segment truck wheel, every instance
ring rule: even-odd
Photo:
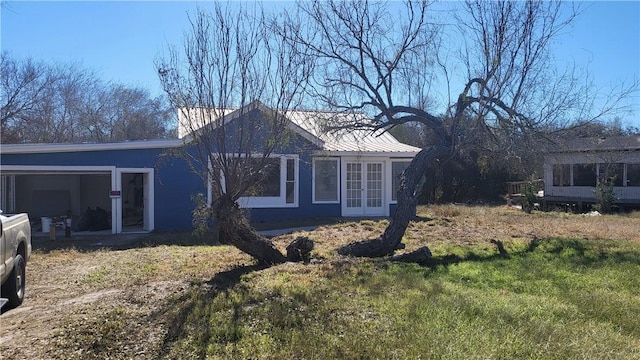
[[[10,309],[21,305],[24,299],[25,291],[26,264],[24,258],[18,253],[15,258],[13,270],[6,282],[2,286],[2,297],[5,297],[9,300],[6,306]]]

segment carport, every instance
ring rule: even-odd
[[[101,220],[106,217],[107,230],[85,231],[86,234],[109,234],[182,230],[192,228],[193,195],[207,191],[202,181],[189,164],[175,154],[173,149],[184,145],[184,140],[162,139],[158,140],[141,140],[110,143],[2,144],[0,155],[0,208],[7,213],[18,212],[27,212],[32,220],[33,231],[42,231],[41,217],[71,217],[73,226],[76,230],[84,214],[99,207]]]
[[[2,197],[0,205],[5,212],[27,212],[31,218],[33,231],[49,231],[42,228],[42,224],[52,219],[56,221],[71,218],[72,229],[86,231],[86,227],[82,229],[78,228],[84,215],[91,211],[100,211],[104,218],[99,227],[94,227],[90,230],[114,233],[129,232],[144,232],[153,230],[153,181],[148,180],[153,177],[153,169],[143,168],[118,168],[114,166],[64,166],[2,165],[1,188]]]

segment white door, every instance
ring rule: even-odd
[[[143,224],[144,224],[143,229],[146,231],[151,231],[152,229],[150,222],[151,222],[149,205],[150,195],[149,188],[150,190],[150,176],[148,172],[143,175],[143,205],[144,203]]]
[[[342,211],[344,216],[381,216],[385,215],[384,201],[383,170],[383,162],[345,162],[343,172],[344,176],[343,199]]]
[[[114,189],[120,192],[120,196],[115,199],[116,213],[120,215],[116,217],[117,226],[116,232],[140,232],[154,231],[154,170],[147,168],[117,168],[117,183]]]

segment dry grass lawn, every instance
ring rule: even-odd
[[[128,249],[85,248],[62,242],[59,249],[35,251],[27,267],[27,294],[23,306],[0,315],[0,353],[3,359],[23,358],[34,359],[131,359],[180,358],[170,346],[180,335],[181,327],[172,323],[186,310],[178,305],[195,289],[233,286],[238,277],[234,269],[252,270],[252,279],[261,274],[260,284],[266,288],[284,280],[280,274],[296,274],[297,281],[319,281],[334,273],[347,260],[337,255],[335,249],[351,242],[379,236],[387,224],[387,220],[360,220],[322,226],[311,232],[302,232],[316,242],[312,265],[286,264],[268,269],[252,268],[253,260],[231,247],[211,244],[173,245],[169,243],[188,243],[189,234],[152,234]],[[640,214],[597,216],[535,212],[531,215],[503,207],[473,207],[448,205],[418,208],[419,219],[411,223],[404,239],[408,251],[425,245],[431,247],[435,256],[457,251],[457,247],[473,246],[490,252],[495,250],[490,240],[502,241],[506,246],[526,244],[532,240],[557,238],[595,240],[600,242],[623,241],[633,247],[640,247]],[[283,250],[292,238],[302,234],[295,233],[274,238],[275,243]],[[315,274],[303,280],[300,276]]]

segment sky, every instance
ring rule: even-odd
[[[30,57],[41,60],[59,62],[73,62],[94,71],[104,80],[147,88],[153,97],[163,94],[153,62],[165,53],[169,45],[181,46],[185,31],[189,29],[188,14],[193,14],[198,5],[206,7],[208,1],[112,1],[108,2],[92,1],[63,2],[59,1],[1,1],[0,48],[16,58]],[[574,64],[583,67],[587,67],[596,85],[604,91],[623,82],[628,83],[640,80],[640,1],[601,1],[581,4],[587,8],[570,29],[569,27],[555,45],[555,56],[559,65]],[[640,93],[627,102],[635,111],[622,114],[623,124],[640,128]],[[265,1],[264,7],[268,9],[292,5],[288,2]]]

